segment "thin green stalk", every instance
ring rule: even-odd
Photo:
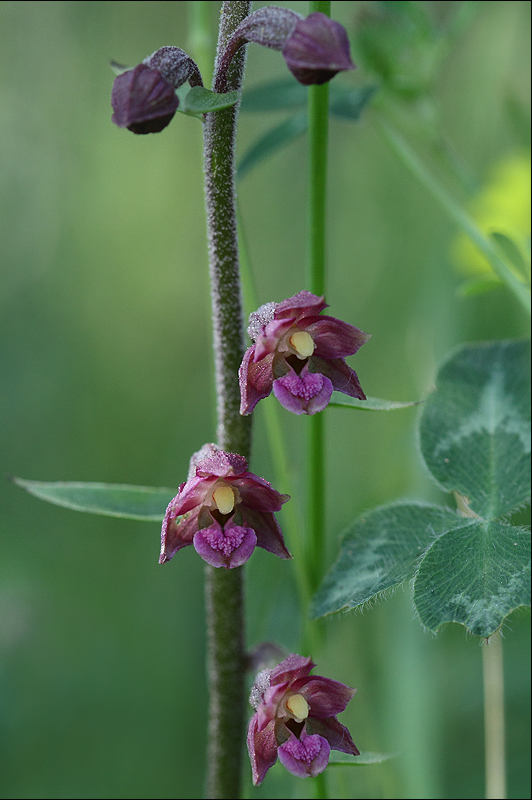
[[[211,33],[212,29],[211,24],[211,3],[207,0],[189,0],[188,4],[188,13],[190,18],[188,40],[188,51],[197,63],[203,79],[204,85],[208,86],[211,82],[211,78],[214,44]]]
[[[380,130],[396,154],[412,173],[430,192],[438,201],[447,213],[478,248],[487,259],[496,274],[514,294],[530,315],[531,311],[531,302],[530,289],[523,283],[519,279],[500,256],[496,248],[459,204],[450,196],[446,190],[428,170],[403,137],[391,124],[376,115]]]
[[[486,796],[487,800],[500,800],[506,798],[505,730],[504,717],[504,685],[502,637],[497,633],[487,641],[482,649],[483,657],[484,701]]]
[[[325,294],[325,244],[328,120],[328,83],[309,86],[308,95],[309,188],[307,268],[307,289],[318,296]],[[307,456],[307,507],[308,551],[307,566],[312,594],[318,588],[323,570],[325,543],[325,470],[324,447],[324,418],[320,413],[308,419]],[[330,2],[316,0],[310,3],[310,12],[318,11],[330,16]]]
[[[240,392],[238,380],[238,369],[244,352],[243,325],[239,269],[236,215],[235,170],[235,147],[236,129],[239,105],[224,110],[207,114],[204,125],[205,186],[211,286],[218,428],[217,441],[221,449],[249,457],[251,434],[251,417],[240,416]],[[207,667],[209,691],[209,717],[206,792],[207,798],[238,798],[240,794],[242,751],[245,729],[245,664],[243,586],[243,567],[231,570],[217,569],[207,566],[206,572],[207,648]],[[240,89],[243,79],[246,53],[243,47],[233,58],[227,76],[220,68],[221,57],[228,39],[239,23],[251,12],[251,2],[223,2],[222,7],[213,88],[228,91]]]
[[[293,489],[290,462],[288,457],[285,438],[282,431],[278,403],[266,402],[264,408],[267,432],[275,474],[275,485],[281,491],[290,495],[292,500],[281,510],[285,523],[283,527],[287,544],[294,558],[292,563],[295,572],[302,609],[307,609],[311,596],[311,589],[305,559],[304,543],[301,536],[301,512]],[[239,212],[239,234],[241,273],[244,296],[248,308],[255,309],[260,305],[253,279],[251,264],[241,217]]]

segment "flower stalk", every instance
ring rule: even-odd
[[[235,150],[236,128],[239,104],[231,108],[207,114],[204,124],[205,188],[211,289],[218,427],[217,444],[223,450],[249,457],[251,434],[251,418],[240,416],[240,393],[238,379],[238,369],[244,352],[243,323],[239,270],[235,194]],[[245,707],[244,686],[245,660],[242,568],[227,570],[206,566],[207,664],[210,705],[209,712],[206,792],[208,798],[236,798],[240,796],[241,765]],[[251,2],[223,2],[222,7],[213,84],[214,91],[232,91],[241,89],[244,73],[246,49],[242,47],[232,61],[226,76],[220,69],[220,60],[228,40],[237,26],[251,12]]]
[[[325,240],[328,122],[329,83],[308,86],[309,196],[307,235],[307,289],[318,296],[325,295],[325,267],[326,261]],[[312,594],[317,590],[321,578],[320,567],[324,562],[326,508],[325,503],[326,490],[325,477],[325,445],[324,418],[319,414],[308,420],[307,445],[307,492],[308,504],[307,527],[309,543],[307,567]],[[330,2],[326,0],[310,1],[310,11],[323,13],[330,17]]]

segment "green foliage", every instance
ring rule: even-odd
[[[175,92],[179,98],[180,104],[178,110],[186,114],[196,116],[215,111],[226,109],[236,104],[240,98],[241,92],[237,91],[219,94],[200,86],[195,86],[190,88],[186,83]]]
[[[331,400],[329,405],[336,407],[348,407],[368,411],[385,411],[398,409],[418,405],[421,401],[391,401],[367,396],[366,400],[359,400],[339,392],[334,391],[332,395]]]
[[[507,341],[459,348],[442,367],[437,378],[437,390],[427,401],[420,423],[420,438],[422,453],[428,469],[444,490],[457,492],[466,497],[473,513],[485,519],[493,519],[512,512],[530,499],[530,391],[529,384],[530,366],[529,343]]]
[[[307,113],[306,109],[308,88],[291,79],[271,81],[244,92],[241,110],[245,112],[267,112],[289,110],[297,112],[258,138],[245,153],[238,166],[237,176],[239,180],[257,164],[289,143],[307,130]],[[332,116],[352,121],[357,121],[375,93],[377,87],[372,85],[368,86],[351,88],[339,86],[332,82],[329,87],[329,111]]]
[[[166,507],[176,492],[169,488],[162,487],[158,488],[117,484],[73,482],[42,482],[13,478],[14,482],[34,496],[53,504],[84,512],[122,518],[160,522],[164,516]]]
[[[413,580],[413,599],[422,625],[436,632],[445,622],[460,622],[473,634],[487,638],[497,630],[511,611],[530,604],[530,533],[500,519],[530,501],[530,344],[522,340],[459,347],[442,367],[436,381],[436,389],[424,406],[419,428],[421,448],[427,468],[442,488],[457,495],[458,510],[406,502],[378,508],[356,521],[344,537],[340,555],[314,599],[313,612],[315,617],[362,605],[407,580]]]
[[[396,756],[396,754],[384,754],[367,751],[360,751],[360,755],[356,756],[332,750],[329,757],[329,766],[359,766],[380,763]]]

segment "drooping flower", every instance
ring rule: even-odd
[[[273,669],[265,669],[258,674],[250,696],[250,702],[256,711],[249,723],[247,741],[254,785],[260,784],[269,768],[279,759],[288,770],[298,777],[316,776],[327,767],[331,748],[355,756],[360,754],[352,739],[348,729],[337,720],[336,715],[343,712],[356,691],[339,682],[322,677],[309,675],[314,666],[311,659],[292,654]]]
[[[248,332],[254,343],[245,353],[239,372],[241,395],[241,415],[251,414],[258,401],[273,393],[284,407],[296,414],[314,414],[325,409],[334,389],[359,399],[366,399],[356,374],[345,362],[345,357],[353,354],[371,337],[357,328],[332,317],[319,315],[327,305],[323,299],[305,290],[282,302],[266,304],[250,315]]]
[[[282,7],[267,6],[257,10],[244,19],[233,33],[228,43],[221,62],[227,69],[231,60],[238,48],[247,42],[253,42],[262,46],[281,51],[290,70],[299,82],[305,85],[326,83],[339,72],[356,68],[350,57],[349,41],[344,27],[321,12],[314,12],[305,18],[296,12]]]
[[[349,43],[345,28],[339,23],[319,12],[314,12],[307,17],[298,21],[291,35],[284,44],[282,53],[289,68],[299,82],[305,85],[322,84],[332,79],[338,72],[354,69],[355,65],[351,62]]]
[[[202,85],[201,75],[194,61],[182,50],[176,47],[162,47],[135,67],[122,73],[116,77],[113,85],[111,101],[113,109],[112,121],[118,126],[125,128],[137,134],[147,134],[161,131],[168,125],[174,116],[179,104],[175,89],[188,80],[191,85]]]
[[[240,566],[248,560],[257,545],[282,558],[291,558],[290,554],[285,545],[280,527],[274,515],[290,497],[273,489],[270,483],[248,471],[246,459],[238,454],[224,452],[213,445],[207,445],[191,460],[192,469],[188,481],[180,485],[178,493],[168,506],[162,526],[160,564],[169,561],[179,549],[192,544],[201,557],[213,567],[233,568]]]

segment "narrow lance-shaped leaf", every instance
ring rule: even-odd
[[[333,392],[329,406],[338,407],[348,407],[368,411],[386,411],[399,409],[417,405],[424,401],[393,401],[372,397],[368,397],[364,400],[360,400],[338,392]]]
[[[246,152],[239,163],[237,170],[237,177],[239,181],[254,167],[266,158],[274,153],[305,132],[307,127],[307,116],[305,112],[291,117],[275,127],[271,129],[251,146]]]
[[[385,754],[368,751],[360,751],[359,755],[355,756],[337,751],[330,751],[328,766],[361,766],[378,763],[388,760],[397,756],[397,753]]]
[[[14,477],[13,481],[32,495],[53,504],[79,511],[115,517],[161,522],[164,516],[166,507],[175,494],[175,490],[164,487],[152,487],[115,484],[75,482],[45,482],[26,480]]]

